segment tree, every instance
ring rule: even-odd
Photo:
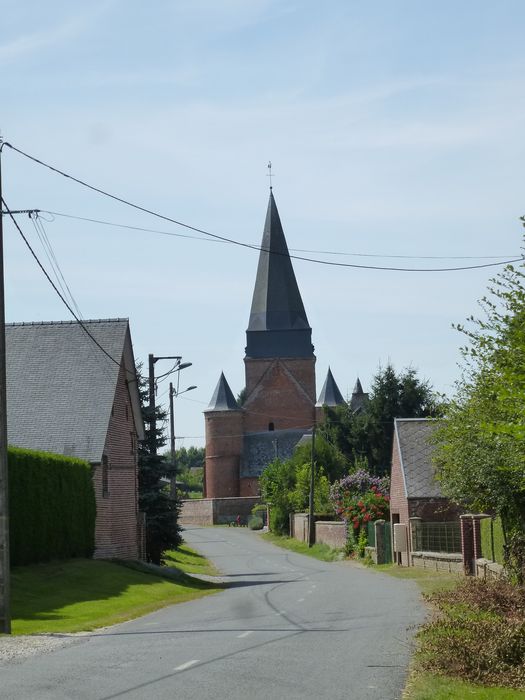
[[[181,529],[178,523],[179,501],[170,495],[169,488],[170,479],[175,477],[176,470],[164,456],[158,453],[166,442],[161,426],[166,417],[166,412],[159,407],[155,408],[157,427],[153,432],[151,428],[147,381],[140,373],[142,365],[137,365],[137,372],[143,420],[145,424],[145,439],[139,443],[138,458],[138,471],[139,509],[146,514],[146,559],[157,565],[161,564],[163,551],[179,546],[182,542]]]
[[[415,369],[409,367],[398,374],[390,363],[384,369],[380,367],[372,380],[371,395],[363,411],[354,414],[348,404],[326,409],[326,421],[323,429],[344,455],[350,464],[357,465],[365,459],[372,472],[379,475],[388,473],[391,458],[394,418],[413,418],[439,415],[442,408],[442,398],[435,393],[428,380],[420,380]]]
[[[436,465],[444,493],[453,499],[475,510],[492,512],[501,516],[506,536],[525,532],[525,304],[524,273],[509,265],[493,281],[488,295],[479,302],[483,312],[483,318],[469,317],[467,326],[459,325],[455,326],[467,339],[468,344],[461,349],[464,364],[462,375],[456,386],[457,392],[447,411],[446,419],[436,434]]]

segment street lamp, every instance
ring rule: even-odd
[[[173,399],[184,393],[188,392],[197,388],[197,385],[192,385],[182,391],[174,390],[173,384],[170,381],[169,390],[169,399],[170,421],[170,453],[172,466],[174,475],[171,482],[171,493],[174,498],[176,494],[176,474],[175,469],[176,465],[175,448],[174,416],[174,403]],[[187,366],[191,365],[191,363],[185,363],[179,367],[177,371]],[[179,379],[179,375],[177,375],[177,386]]]

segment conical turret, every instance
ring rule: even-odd
[[[216,387],[209,405],[205,412],[210,411],[217,411],[238,410],[239,407],[229,386],[223,372],[222,371]]]
[[[317,407],[321,407],[325,405],[332,407],[346,403],[336,383],[330,368],[328,368],[327,376],[316,404]]]
[[[364,392],[359,378],[357,378],[352,394],[350,401],[350,408],[354,413],[358,413],[362,411],[368,401],[368,393]]]
[[[246,357],[255,358],[284,357],[310,357],[314,354],[311,342],[311,331],[293,269],[279,215],[273,194],[271,192],[267,212],[247,333]]]

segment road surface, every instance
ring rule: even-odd
[[[405,680],[414,630],[425,615],[415,585],[345,562],[325,563],[275,547],[245,528],[200,528],[191,526],[186,529],[185,540],[215,562],[230,587],[215,595],[163,609],[139,619],[93,633],[67,636],[65,645],[50,652],[0,663],[0,696],[1,700],[101,700],[150,698],[192,700],[307,700],[312,699],[399,700]]]

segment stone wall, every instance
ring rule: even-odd
[[[412,566],[422,568],[453,573],[463,574],[464,571],[462,554],[437,553],[431,552],[410,552],[410,557]]]
[[[309,530],[308,523],[309,517],[307,513],[294,513],[291,517],[291,530],[290,535],[299,541],[304,542],[308,542],[309,536],[308,538]]]
[[[318,521],[315,525],[315,539],[316,543],[323,543],[335,549],[341,549],[345,547],[346,543],[346,526],[344,522],[332,521],[333,522],[323,521]]]

